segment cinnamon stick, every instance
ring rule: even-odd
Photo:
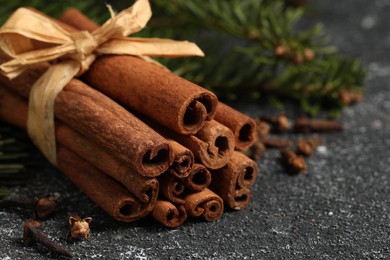
[[[179,226],[182,225],[187,218],[187,214],[184,206],[182,205],[177,205],[177,206],[168,201],[162,200],[158,200],[152,212],[152,214],[153,218],[154,218],[165,226],[170,228],[174,228]]]
[[[144,177],[134,170],[128,167],[128,164],[108,153],[81,135],[65,125],[58,122],[56,124],[56,137],[57,141],[75,153],[89,163],[116,180],[120,183],[139,199],[142,203],[147,203],[151,200],[157,198],[159,190],[159,184],[156,178]]]
[[[179,133],[186,135],[195,133],[203,127],[205,120],[211,120],[214,116],[218,100],[216,96],[211,92],[176,75],[159,66],[145,61],[137,57],[126,55],[103,55],[98,58],[83,76],[83,80],[111,98],[124,105]],[[60,21],[67,23],[80,30],[90,30],[99,28],[94,22],[89,22],[87,17],[75,9],[69,9],[61,16]]]
[[[114,156],[110,155],[98,146],[88,140],[83,136],[64,124],[57,121],[55,131],[57,143],[61,144],[76,154],[108,175],[112,177],[122,184],[138,198],[142,202],[146,203],[157,198],[159,187],[158,181],[154,178],[148,178],[141,175],[131,169],[123,162]],[[25,129],[27,124],[27,101],[6,88],[0,86],[0,118],[12,124]]]
[[[146,216],[153,210],[156,201],[151,201],[148,203],[140,203],[136,198],[136,197],[111,178],[91,165],[86,162],[66,148],[61,145],[57,147],[58,167],[73,183],[93,201],[109,214],[117,220],[125,222],[130,222],[138,220]]]
[[[153,177],[158,176],[168,168],[172,159],[172,155],[169,144],[165,139],[158,134],[136,117],[107,97],[77,79],[73,79],[56,98],[55,103],[55,116],[77,131],[88,134],[89,139],[126,162],[131,167],[142,175]],[[41,75],[48,68],[49,64],[45,63],[32,66],[22,74],[13,80],[10,80],[0,75],[0,81],[3,85],[11,88],[23,97],[28,98],[32,85]]]
[[[209,189],[205,188],[202,192],[194,193],[190,194],[185,197],[185,205],[184,205],[188,215],[194,217],[201,217],[207,221],[215,221],[219,219],[222,215],[224,208],[223,200],[219,196]]]
[[[231,209],[239,210],[249,206],[252,196],[251,192],[249,188],[254,182],[258,173],[258,166],[255,162],[240,152],[235,152],[227,165],[220,169],[212,171],[212,182],[209,188],[218,194]]]
[[[58,167],[63,173],[69,177],[72,182],[98,205],[117,220],[128,222],[137,220],[147,215],[153,208],[156,201],[156,197],[147,203],[143,204],[138,201],[136,197],[112,179],[91,165],[85,162],[79,157],[63,146],[59,145],[57,146]],[[11,112],[16,104],[10,95],[6,95],[4,91],[1,91],[0,94],[0,117],[6,121],[20,127],[25,127],[27,119],[27,110],[19,116],[14,116]],[[23,104],[24,100],[19,98],[17,102]],[[2,90],[5,88],[0,88]]]
[[[214,119],[227,127],[233,131],[235,138],[235,146],[236,150],[246,151],[253,143],[255,139],[256,135],[256,124],[254,120],[248,116],[225,104],[219,101],[216,111],[215,117]]]
[[[170,139],[168,140],[171,146],[174,157],[172,165],[169,167],[168,171],[172,174],[178,178],[186,178],[190,173],[190,169],[192,168],[194,161],[194,156],[192,152],[190,150],[179,143],[173,140]]]
[[[183,183],[186,188],[194,192],[199,192],[206,188],[210,185],[212,177],[210,172],[204,165],[200,164],[194,164],[190,171],[190,173],[188,177],[181,179],[182,184]]]
[[[185,202],[183,198],[182,197],[185,191],[185,186],[180,182],[178,178],[168,172],[165,172],[165,173],[158,177],[158,178],[160,185],[160,193],[166,198],[170,201],[175,204],[184,204]]]
[[[194,135],[186,136],[177,134],[170,132],[163,132],[170,138],[174,139],[192,151],[197,162],[202,164],[211,169],[217,169],[223,167],[230,159],[234,150],[234,136],[231,130],[223,125],[214,120],[206,121],[204,127]]]

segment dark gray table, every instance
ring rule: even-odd
[[[390,225],[390,169],[390,90],[389,86],[390,74],[390,0],[356,0],[328,1],[312,0],[313,4],[318,11],[318,16],[311,18],[323,22],[326,30],[334,38],[334,43],[344,53],[360,57],[368,70],[366,97],[362,103],[344,110],[340,119],[345,123],[345,132],[326,135],[326,147],[308,160],[308,174],[293,177],[286,175],[277,160],[278,152],[269,151],[259,163],[260,174],[253,188],[253,202],[247,210],[236,212],[226,212],[218,222],[210,223],[192,220],[175,230],[166,229],[150,218],[129,224],[116,222],[93,204],[59,172],[48,164],[32,175],[30,185],[15,192],[33,196],[46,193],[54,193],[59,199],[59,210],[55,217],[44,222],[44,228],[51,237],[66,244],[65,237],[67,230],[66,215],[68,211],[78,210],[80,214],[93,216],[91,240],[67,244],[76,254],[78,259],[269,259],[390,259]],[[0,211],[0,259],[46,259],[52,257],[45,249],[24,246],[21,239],[23,222],[28,218],[28,214],[20,211]],[[266,108],[252,104],[239,107],[255,116],[263,113]]]

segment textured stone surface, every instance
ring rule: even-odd
[[[268,151],[259,164],[260,174],[253,188],[254,197],[249,209],[237,212],[226,212],[218,222],[208,223],[191,220],[178,229],[168,230],[150,218],[128,224],[116,222],[93,204],[59,172],[49,165],[31,175],[31,185],[15,191],[19,194],[39,195],[46,193],[53,193],[58,196],[59,210],[54,218],[44,221],[42,226],[52,238],[64,243],[75,252],[78,259],[269,259],[390,259],[390,172],[388,168],[390,160],[390,89],[388,84],[390,77],[390,28],[387,23],[390,12],[390,0],[358,0],[328,1],[312,0],[318,14],[311,19],[323,22],[326,29],[342,52],[360,57],[368,71],[366,86],[367,94],[362,103],[344,110],[340,119],[345,123],[345,132],[325,135],[326,144],[308,160],[308,174],[291,177],[285,174],[277,159],[280,155],[275,151]],[[29,212],[0,210],[0,259],[46,259],[52,257],[44,248],[24,246],[21,239],[23,222],[29,217]],[[66,215],[68,211],[78,211],[81,216],[92,216],[90,240],[71,243],[65,241],[67,230]],[[259,115],[270,109],[253,105],[239,107],[244,111]]]

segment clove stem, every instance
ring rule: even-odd
[[[51,252],[68,257],[73,257],[73,253],[66,248],[62,245],[57,242],[52,240],[41,230],[41,226],[40,222],[33,220],[28,220],[24,225],[23,240],[27,242],[26,243],[30,244],[37,243],[45,247],[51,251]]]

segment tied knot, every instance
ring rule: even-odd
[[[75,48],[75,53],[70,55],[70,58],[75,60],[80,63],[80,70],[78,76],[85,72],[94,61],[96,56],[93,52],[97,49],[98,43],[93,35],[87,31],[78,31],[70,34],[70,36],[73,41]]]
[[[56,144],[54,126],[54,105],[56,97],[62,90],[74,77],[82,74],[88,69],[98,55],[111,54],[134,55],[154,63],[156,62],[146,56],[155,57],[204,56],[203,52],[194,44],[185,41],[180,42],[167,39],[131,38],[126,37],[143,29],[151,16],[151,8],[148,0],[136,0],[134,5],[122,11],[116,16],[110,8],[112,18],[92,33],[85,31],[70,33],[62,28],[52,20],[38,13],[26,8],[19,8],[0,29],[0,50],[9,55],[12,59],[0,65],[0,72],[11,79],[16,77],[31,65],[43,62],[52,62],[49,68],[33,85],[30,92],[27,128],[30,136],[33,141],[53,164],[57,164],[56,151]]]

